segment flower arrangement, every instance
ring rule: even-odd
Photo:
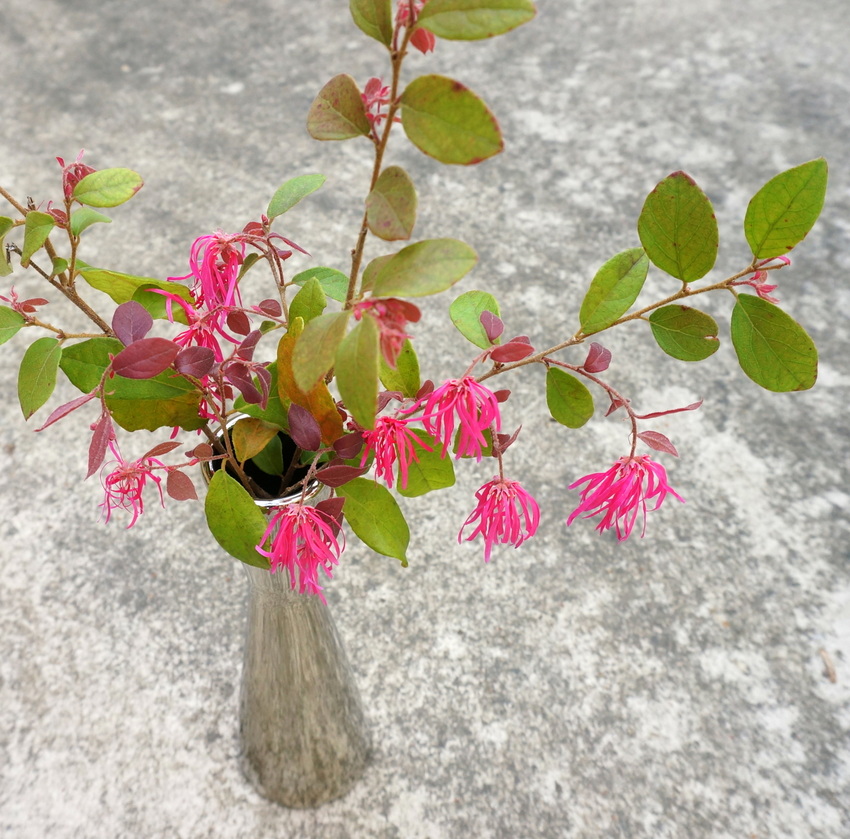
[[[601,392],[606,416],[616,413],[630,423],[630,446],[608,469],[573,481],[578,498],[565,523],[588,517],[621,540],[645,531],[647,514],[675,493],[656,454],[678,456],[671,439],[644,424],[664,415],[699,409],[701,402],[640,415],[606,377],[613,358],[598,336],[614,327],[640,320],[665,354],[691,364],[711,356],[719,347],[717,322],[690,303],[699,294],[724,291],[732,303],[730,334],[741,368],[756,384],[774,392],[810,389],[817,376],[817,352],[805,330],[778,306],[776,272],[789,266],[788,253],[806,237],[823,207],[828,168],[821,158],[781,173],[756,191],[742,225],[753,258],[729,278],[704,282],[715,263],[720,236],[710,201],[690,176],[676,171],[653,187],[637,220],[637,244],[602,263],[579,305],[576,331],[537,348],[523,334],[507,338],[499,304],[487,291],[467,290],[453,300],[449,314],[461,337],[475,348],[465,369],[441,384],[422,379],[416,348],[426,342],[415,330],[421,313],[413,300],[450,290],[472,270],[478,257],[470,246],[453,238],[427,239],[392,250],[413,236],[417,211],[416,187],[403,168],[383,163],[390,139],[402,132],[417,149],[444,165],[478,165],[504,148],[499,125],[482,98],[456,80],[432,73],[403,82],[404,61],[410,50],[438,54],[439,39],[473,41],[506,33],[535,16],[531,0],[399,0],[349,0],[352,19],[361,32],[387,47],[387,72],[360,85],[349,75],[336,75],[321,89],[307,116],[308,131],[319,141],[357,141],[373,155],[372,179],[346,271],[315,265],[290,276],[286,262],[309,253],[277,230],[284,215],[325,183],[321,174],[299,175],[281,185],[262,214],[238,232],[202,234],[189,248],[188,273],[160,280],[92,266],[84,261],[84,242],[109,217],[101,212],[130,200],[144,184],[140,174],[125,168],[95,169],[82,160],[59,159],[61,188],[59,203],[22,201],[0,187],[11,214],[0,217],[0,277],[24,269],[42,276],[47,297],[19,298],[12,285],[0,297],[0,344],[33,329],[42,333],[22,354],[18,392],[26,420],[48,404],[61,371],[82,395],[51,410],[39,432],[74,413],[91,427],[86,478],[99,474],[103,485],[102,519],[125,513],[131,528],[144,512],[144,502],[198,498],[188,470],[202,464],[210,477],[204,506],[211,532],[226,551],[246,563],[287,575],[293,588],[323,598],[322,577],[331,577],[344,549],[343,521],[368,546],[405,564],[410,533],[394,493],[411,498],[454,485],[455,461],[486,458],[495,474],[481,488],[457,539],[482,541],[486,562],[497,546],[518,546],[536,534],[541,514],[537,502],[504,467],[520,430],[503,429],[501,410],[511,393],[502,383],[529,364],[545,367],[548,412],[563,427],[580,429],[596,411],[590,386]],[[53,314],[59,296],[82,311],[94,326],[88,333],[67,332]],[[163,440],[138,457],[127,457],[118,432],[163,432]],[[651,265],[670,278],[670,293],[664,299],[637,302]],[[262,266],[270,277],[265,296],[248,299],[246,289]],[[366,261],[368,241],[382,243],[387,252]],[[108,298],[109,313],[89,300],[91,290]],[[316,488],[325,485],[332,497],[314,503]]]

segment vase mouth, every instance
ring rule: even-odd
[[[266,509],[288,505],[301,500],[310,501],[321,492],[324,487],[322,483],[314,478],[310,481],[305,490],[300,486],[291,491],[279,496],[271,498],[260,498],[252,496],[255,505]],[[249,414],[235,413],[229,417],[224,427],[217,428],[214,434],[217,440],[222,438],[225,433],[229,433],[232,428],[239,420],[249,418]],[[215,472],[219,470],[220,461],[202,461],[200,464],[202,477],[205,484],[209,484]]]

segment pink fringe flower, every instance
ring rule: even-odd
[[[464,541],[464,530],[476,522],[475,528],[465,541],[470,541],[480,535],[484,537],[485,547],[484,560],[489,563],[493,544],[511,544],[518,548],[523,542],[534,535],[538,527],[540,516],[539,507],[536,501],[518,482],[494,477],[491,481],[482,486],[476,494],[478,504],[461,528],[458,537],[458,542]]]
[[[322,569],[328,578],[332,578],[333,567],[337,565],[344,546],[340,544],[337,537],[341,532],[331,518],[316,508],[300,504],[292,504],[275,511],[256,550],[270,560],[272,572],[283,570],[288,571],[291,590],[317,595],[322,602],[326,602],[318,577],[318,569]],[[271,536],[270,550],[263,547]]]
[[[66,199],[71,199],[76,186],[84,177],[95,172],[94,168],[81,162],[85,150],[81,150],[78,154],[74,162],[66,164],[63,158],[57,156],[56,160],[62,168],[63,190]]]
[[[399,468],[399,487],[405,489],[408,481],[408,472],[411,462],[418,462],[419,458],[415,446],[419,446],[426,451],[433,451],[408,426],[408,420],[401,420],[391,417],[380,417],[376,419],[375,430],[364,430],[365,446],[361,461],[361,467],[365,465],[371,452],[375,454],[375,471],[376,477],[383,479],[389,488],[393,488],[394,478],[394,465],[398,460]]]
[[[419,308],[413,304],[396,298],[370,299],[356,303],[353,310],[355,319],[360,320],[366,312],[375,319],[379,328],[381,351],[388,365],[394,369],[396,368],[398,356],[406,339],[413,337],[405,332],[408,322],[418,322],[422,316]]]
[[[653,461],[647,454],[631,457],[622,457],[607,471],[586,476],[570,485],[569,490],[584,484],[588,484],[581,492],[581,503],[568,517],[567,526],[579,516],[587,518],[602,514],[602,518],[595,528],[599,533],[615,527],[618,540],[625,541],[630,535],[640,513],[643,519],[641,537],[645,536],[647,501],[656,498],[652,511],[659,509],[668,493],[684,504],[684,499],[675,492],[668,483],[666,471],[663,465]]]
[[[450,379],[422,399],[406,412],[413,412],[424,405],[422,420],[425,430],[443,443],[442,453],[443,457],[452,443],[456,420],[459,424],[459,439],[456,457],[473,456],[480,462],[483,450],[489,444],[482,432],[494,425],[497,432],[500,427],[499,403],[494,393],[470,376],[465,376],[460,379]]]
[[[125,462],[113,440],[109,441],[109,448],[117,459],[117,466],[102,479],[105,496],[101,506],[105,512],[104,523],[109,522],[113,509],[120,509],[130,512],[132,516],[128,529],[133,526],[144,511],[143,491],[148,478],[154,482],[159,492],[161,505],[165,504],[160,479],[152,471],[155,466],[165,468],[165,464],[155,458],[144,458],[131,462]]]

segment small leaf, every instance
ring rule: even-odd
[[[392,41],[393,27],[391,0],[349,0],[350,11],[355,24],[366,34],[388,47],[390,46]]]
[[[24,239],[21,257],[21,266],[27,267],[31,258],[44,244],[55,225],[55,220],[51,215],[35,211],[31,211],[26,214]]]
[[[304,451],[315,452],[321,447],[321,429],[313,416],[304,408],[294,403],[289,408],[288,416],[289,424],[289,434],[296,445]]]
[[[36,431],[41,431],[68,415],[78,408],[95,398],[97,392],[91,392],[62,405],[55,409],[49,416],[43,425],[36,429]]]
[[[252,459],[266,448],[270,441],[278,435],[280,428],[277,426],[256,418],[246,418],[236,421],[231,431],[231,439],[237,459],[242,462]]]
[[[26,322],[24,317],[18,312],[6,306],[0,306],[0,346],[8,341],[23,327]]]
[[[493,349],[490,354],[490,358],[495,362],[502,363],[509,363],[521,360],[531,355],[535,352],[534,348],[526,342],[513,340]]]
[[[418,16],[418,24],[439,37],[450,40],[477,40],[491,37],[505,33],[531,20],[536,14],[534,3],[529,0],[429,0]]]
[[[0,216],[0,276],[6,276],[12,273],[13,270],[6,257],[5,244],[4,240],[7,233],[15,226],[13,219],[4,216]]]
[[[415,445],[416,458],[408,466],[408,478],[406,486],[402,486],[401,474],[398,479],[398,493],[405,497],[417,497],[432,491],[450,487],[455,484],[455,473],[451,458],[443,457],[441,452],[442,448],[441,444],[430,435],[423,431],[413,431],[417,436],[430,447],[431,452]]]
[[[592,373],[603,372],[608,369],[611,361],[612,355],[611,351],[596,342],[592,342],[587,356],[582,366],[587,372]]]
[[[131,170],[123,168],[113,168],[93,172],[79,181],[74,189],[73,198],[82,204],[102,208],[118,206],[133,197],[143,185],[143,180],[139,174]]]
[[[62,347],[57,339],[50,337],[41,337],[29,346],[24,355],[19,372],[18,383],[18,396],[24,417],[28,420],[51,396],[55,387],[59,363],[62,356]]]
[[[76,209],[71,215],[70,220],[70,226],[71,232],[76,236],[78,236],[88,227],[95,223],[111,223],[112,220],[107,216],[87,207]]]
[[[424,153],[446,164],[471,165],[503,151],[503,139],[496,119],[484,102],[473,92],[457,81],[440,75],[426,75],[416,79],[408,85],[402,95],[402,125],[409,139]]]
[[[579,317],[582,331],[586,335],[600,331],[610,326],[628,310],[637,298],[644,284],[647,275],[649,260],[643,248],[634,248],[618,254],[607,261],[598,271],[593,279],[582,303]]]
[[[411,237],[416,219],[417,197],[414,185],[406,171],[398,166],[390,166],[383,170],[366,200],[366,215],[369,228],[373,234],[386,241],[405,240]]]
[[[452,322],[461,333],[475,345],[483,349],[489,348],[492,344],[481,321],[482,312],[490,312],[498,317],[500,313],[499,305],[493,295],[483,291],[473,290],[462,294],[452,302],[449,308],[449,312]]]
[[[336,490],[338,495],[346,499],[345,508],[345,517],[355,534],[368,546],[380,554],[399,559],[403,566],[407,566],[406,552],[410,536],[408,526],[396,501],[387,489],[371,480],[363,478],[356,478]]]
[[[292,359],[292,368],[296,383],[300,389],[306,391],[313,387],[333,365],[337,350],[345,335],[350,312],[338,312],[322,315],[313,319],[306,327],[295,343]]]
[[[386,362],[382,353],[379,357],[379,374],[380,380],[386,389],[390,391],[397,391],[407,398],[414,398],[419,389],[421,383],[419,362],[414,347],[409,339],[405,339],[396,361],[396,369],[391,368]]]
[[[269,560],[257,552],[255,547],[262,541],[266,528],[266,518],[249,494],[240,483],[220,469],[215,471],[209,485],[205,502],[205,513],[210,531],[221,547],[231,555],[252,566],[268,569],[270,565]]]
[[[719,240],[719,235],[713,208],[708,198],[694,181],[685,173],[680,171],[672,174],[658,184],[646,199],[638,221],[638,231],[641,242],[650,260],[662,270],[686,283],[701,278],[715,265]]]
[[[652,333],[661,349],[670,356],[685,361],[699,361],[711,356],[719,347],[717,324],[711,316],[693,308],[674,304],[663,307],[652,312],[649,317]]]
[[[678,457],[678,453],[675,447],[669,439],[664,435],[658,432],[653,431],[639,432],[637,436],[651,448],[657,451],[671,454]]]
[[[266,214],[270,220],[286,212],[308,195],[319,189],[326,181],[325,176],[320,174],[311,174],[296,177],[287,181],[276,191],[269,204]]]
[[[359,88],[353,78],[346,74],[339,74],[331,79],[321,90],[310,108],[307,119],[307,127],[310,134],[317,140],[341,140],[369,134],[371,129]]]
[[[745,235],[755,257],[759,259],[767,259],[785,254],[802,241],[814,225],[823,207],[828,179],[828,168],[825,159],[819,158],[781,173],[769,181],[757,192],[748,205],[744,223]]]
[[[168,369],[176,358],[180,348],[177,344],[164,338],[158,337],[140,339],[126,347],[113,359],[112,368],[119,375],[129,379],[151,379]]]
[[[321,315],[327,304],[327,298],[317,277],[311,277],[303,286],[291,301],[289,309],[289,316],[292,321],[297,317],[302,318],[305,324]]]
[[[324,267],[319,267],[304,271],[293,277],[292,282],[303,287],[311,278],[316,278],[327,296],[339,302],[345,302],[349,283],[349,277],[336,269]]]
[[[179,470],[172,470],[167,473],[166,486],[166,493],[173,499],[178,501],[193,500],[197,500],[198,496],[191,478],[183,472]]]
[[[413,297],[430,295],[446,290],[463,278],[476,264],[477,256],[474,250],[466,244],[454,239],[444,238],[422,241],[405,247],[383,264],[374,282],[373,295],[379,297]]]
[[[86,479],[92,475],[100,468],[104,461],[109,441],[114,436],[114,430],[109,413],[103,413],[93,427],[93,433],[89,448],[88,457],[88,467]]]
[[[731,336],[741,368],[754,381],[765,389],[776,392],[788,392],[810,389],[816,381],[818,356],[814,343],[802,327],[788,315],[776,306],[754,295],[740,294],[732,313],[731,324]]]
[[[575,377],[556,367],[550,367],[547,372],[546,385],[547,404],[552,417],[561,424],[571,428],[578,428],[582,426],[592,417],[594,410],[592,395],[585,385]]]
[[[118,338],[124,345],[128,346],[138,340],[144,338],[153,326],[153,319],[140,303],[134,301],[129,301],[117,307],[112,317],[112,328]]]
[[[379,339],[377,323],[372,317],[366,317],[361,320],[344,339],[337,350],[335,372],[338,389],[346,408],[361,427],[367,429],[374,429],[377,400]]]

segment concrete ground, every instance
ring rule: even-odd
[[[154,505],[133,530],[98,523],[99,483],[83,481],[88,433],[74,418],[36,435],[15,404],[16,367],[28,334],[3,346],[0,561],[0,832],[11,839],[150,837],[285,837],[434,839],[540,837],[658,839],[839,839],[850,835],[850,579],[848,571],[848,273],[850,269],[850,67],[845,0],[568,0],[541,0],[538,19],[506,37],[472,45],[440,42],[434,56],[412,56],[409,70],[455,76],[485,97],[501,120],[508,148],[500,157],[468,170],[440,166],[399,140],[389,155],[412,173],[422,200],[417,237],[458,236],[479,250],[481,265],[457,289],[486,288],[498,295],[510,331],[540,344],[573,332],[584,286],[608,256],[638,243],[634,223],[647,191],[674,169],[689,171],[714,201],[722,233],[717,279],[747,264],[741,221],[751,194],[778,171],[822,155],[831,163],[831,184],[821,220],[779,279],[781,304],[808,329],[821,350],[820,380],[810,392],[780,395],[760,391],[737,368],[728,335],[728,299],[707,302],[722,324],[720,352],[701,364],[674,363],[638,325],[604,339],[614,355],[610,378],[648,412],[705,398],[704,408],[656,423],[677,445],[682,458],[660,456],[687,505],[672,502],[650,517],[647,538],[620,545],[585,522],[563,527],[576,498],[565,486],[626,452],[626,428],[614,417],[572,432],[548,420],[540,373],[512,379],[507,423],[524,425],[507,463],[541,502],[545,517],[537,537],[517,551],[500,549],[485,567],[479,546],[458,546],[455,536],[491,466],[464,463],[455,489],[406,504],[416,542],[407,570],[351,541],[328,595],[359,680],[376,746],[375,763],[350,795],[315,811],[287,811],[260,799],[237,770],[236,719],[245,595],[241,569],[210,540],[199,503]],[[130,166],[147,178],[141,194],[90,237],[84,258],[94,264],[158,278],[183,273],[192,238],[215,229],[236,230],[264,209],[276,186],[296,173],[325,172],[328,185],[287,217],[284,231],[314,255],[297,264],[345,267],[368,178],[366,143],[316,144],[302,127],[312,97],[332,74],[348,71],[361,83],[383,71],[381,48],[352,27],[344,1],[5,0],[0,17],[0,184],[18,196],[58,199],[56,155],[72,158],[81,147],[94,167]],[[446,316],[453,293],[429,301],[416,340],[428,377],[459,375],[469,356]],[[38,294],[38,282],[21,274],[18,291]],[[648,290],[672,290],[655,271]],[[73,393],[63,384],[51,405]]]

